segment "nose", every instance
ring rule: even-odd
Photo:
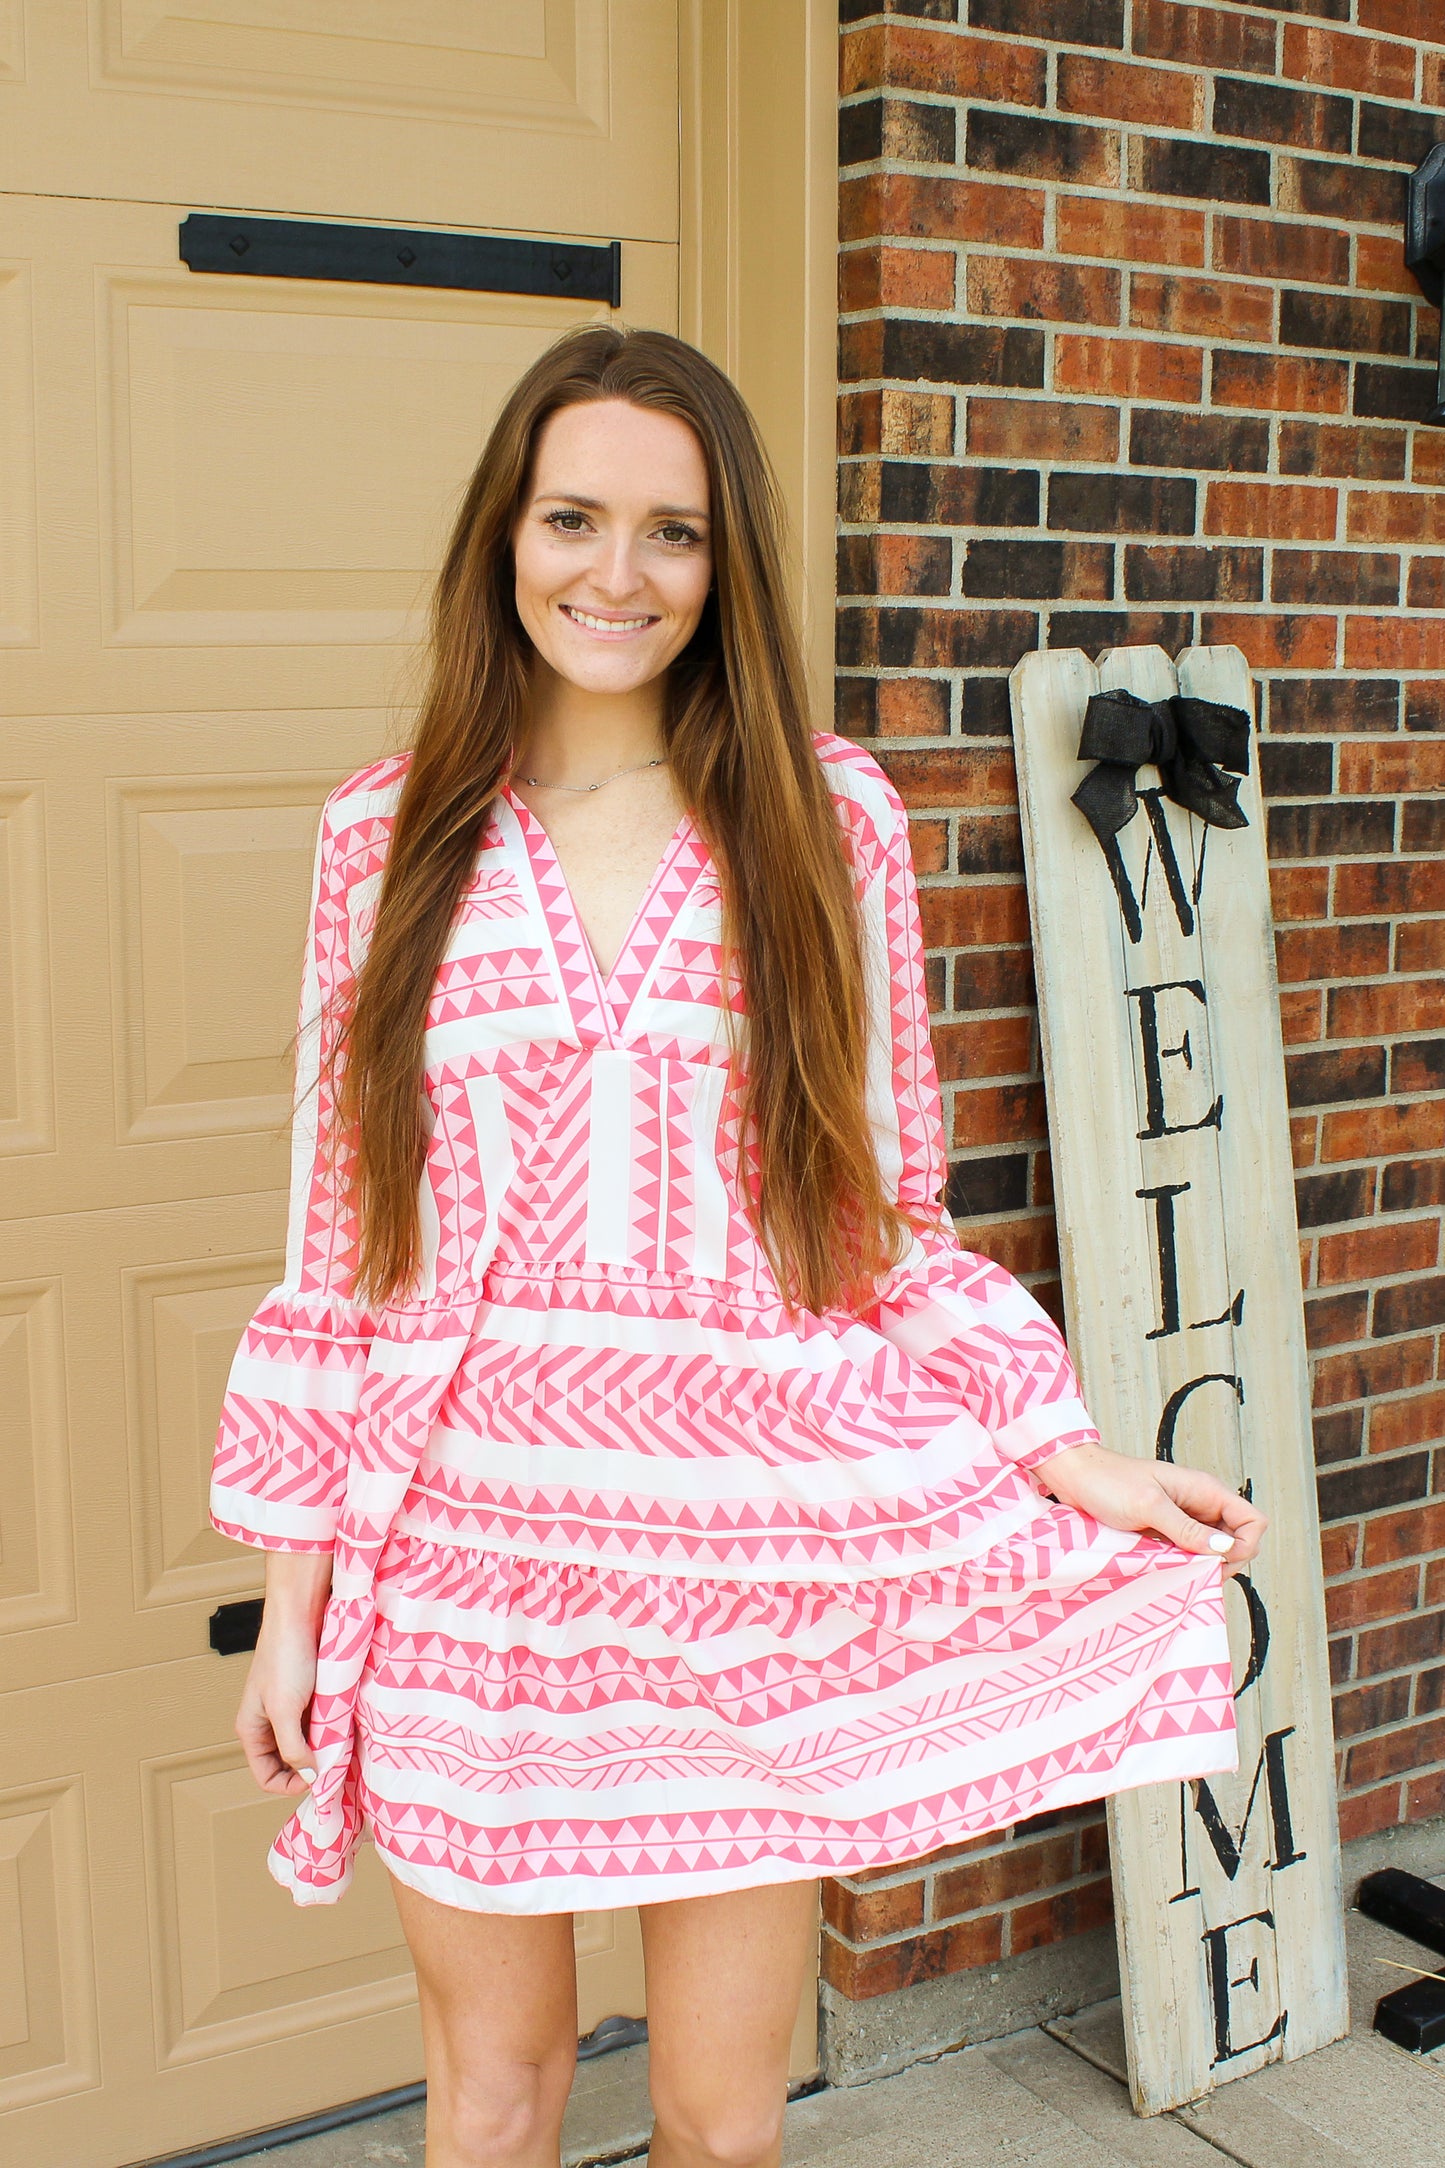
[[[618,605],[635,597],[644,583],[637,537],[617,526],[604,536],[590,570],[592,585],[599,599]]]

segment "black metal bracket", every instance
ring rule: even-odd
[[[602,301],[617,309],[621,299],[621,243],[583,244],[457,233],[193,212],[180,224],[180,258],[195,272],[449,288]]]
[[[219,1606],[209,1619],[209,1645],[216,1653],[227,1655],[254,1649],[259,1635],[264,1604],[263,1597],[233,1601]]]
[[[1445,296],[1445,143],[1435,144],[1408,183],[1405,261],[1428,301],[1439,309]],[[1436,401],[1426,421],[1445,426],[1445,319],[1443,319]]]

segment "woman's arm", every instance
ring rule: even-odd
[[[271,1552],[267,1558],[263,1621],[239,1706],[235,1729],[254,1779],[263,1790],[280,1795],[299,1795],[315,1779],[304,1724],[314,1690],[321,1623],[330,1587],[332,1563],[330,1552]]]
[[[880,770],[875,772],[883,802],[856,854],[866,876],[860,893],[875,1038],[870,1105],[884,1173],[898,1202],[922,1224],[913,1250],[883,1285],[873,1323],[964,1402],[1010,1458],[1031,1470],[1053,1496],[1118,1530],[1153,1532],[1191,1552],[1221,1555],[1231,1573],[1256,1555],[1267,1523],[1259,1510],[1207,1473],[1106,1450],[1085,1408],[1062,1335],[1027,1290],[998,1264],[964,1253],[941,1198],[947,1171],[940,1094],[929,1034],[919,910],[904,807]]]

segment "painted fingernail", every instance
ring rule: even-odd
[[[1234,1538],[1229,1534],[1223,1531],[1219,1531],[1211,1535],[1209,1541],[1210,1549],[1221,1555],[1230,1551],[1234,1545]]]
[[[296,1771],[308,1785],[314,1784],[316,1780],[316,1770],[306,1767],[301,1767]]]

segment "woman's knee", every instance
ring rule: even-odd
[[[449,2071],[428,2080],[428,2116],[445,2124],[450,2148],[470,2168],[512,2168],[512,2164],[532,2164],[555,2147],[570,2088],[574,2057],[560,2055],[543,2062],[508,2062],[474,2070]]]
[[[783,2127],[784,2095],[766,2100],[718,2097],[690,2097],[686,2090],[654,2085],[653,2103],[657,2126],[683,2158],[698,2168],[766,2168],[778,2158]]]

